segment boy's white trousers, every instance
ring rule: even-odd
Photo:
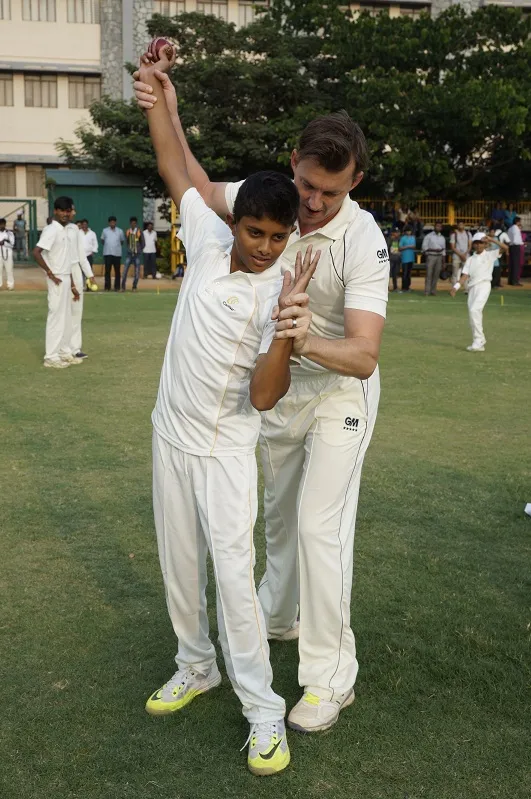
[[[3,273],[5,268],[8,289],[14,288],[13,251],[11,247],[4,246],[0,246],[0,288],[3,284]]]
[[[75,301],[71,293],[71,324],[72,328],[71,343],[71,350],[74,355],[81,351],[82,343],[82,322],[84,295],[84,286],[85,278],[81,269],[80,265],[77,263],[72,265],[72,276],[76,287],[80,296],[79,301]]]
[[[354,532],[363,459],[373,433],[380,393],[379,374],[377,370],[368,381],[328,373],[307,377],[293,375],[290,390],[274,409],[263,415],[261,445],[265,484],[264,508],[266,520],[267,570],[260,584],[259,595],[270,634],[282,634],[294,623],[300,605],[299,666],[299,684],[327,701],[351,689],[354,684],[358,669],[354,635],[350,626],[350,605],[353,570]]]
[[[210,638],[206,604],[207,568],[207,551],[211,555],[216,582],[218,633],[228,675],[243,706],[243,712],[250,723],[279,720],[285,716],[285,702],[271,689],[272,675],[266,629],[255,586],[253,530],[257,512],[257,471],[255,454],[224,457],[206,457],[190,455],[174,447],[153,431],[153,499],[158,548],[169,614],[178,640],[177,663],[180,669],[190,665],[200,674],[206,674],[217,657]]]
[[[468,304],[469,320],[472,332],[474,346],[483,346],[486,342],[483,329],[483,309],[489,298],[491,291],[491,281],[483,281],[473,286],[468,290]]]
[[[60,275],[61,283],[57,285],[47,277],[48,293],[48,313],[46,327],[46,349],[45,360],[59,360],[63,357],[71,355],[71,299],[72,295],[70,275]]]

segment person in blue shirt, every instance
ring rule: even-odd
[[[399,243],[399,249],[401,257],[402,269],[402,292],[409,292],[411,283],[411,272],[415,259],[416,240],[413,234],[411,226],[407,226],[404,230],[404,233],[401,237]]]
[[[504,219],[505,225],[507,229],[511,227],[514,223],[514,219],[518,216],[517,211],[515,208],[514,203],[509,203],[508,208],[504,210]]]
[[[111,271],[114,266],[114,291],[120,291],[120,277],[122,253],[122,246],[125,241],[124,231],[116,225],[117,220],[115,216],[108,217],[109,226],[102,231],[101,240],[103,243],[103,252],[105,267],[105,280],[104,287],[105,291],[111,291]]]

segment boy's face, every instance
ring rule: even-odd
[[[54,214],[55,218],[60,224],[64,226],[70,222],[72,210],[71,208],[65,210],[61,209],[54,209]]]
[[[1,232],[5,231],[6,227],[6,224],[4,220],[0,221],[0,232]]]
[[[442,225],[439,223],[438,222],[435,226],[435,232],[439,234],[441,233],[442,229]]]
[[[148,232],[152,232],[153,230],[153,226],[150,222],[147,227]]]
[[[462,232],[465,230],[465,226],[463,222],[459,222],[458,225],[458,229],[461,233]]]
[[[84,221],[82,223],[82,230],[85,232],[89,231],[88,230],[88,223]]]
[[[243,216],[236,224],[233,215],[228,215],[228,222],[234,236],[234,247],[242,271],[258,274],[263,272],[271,266],[280,256],[284,250],[294,227],[284,225],[267,217],[259,219],[249,216]]]
[[[399,231],[395,230],[393,230],[392,233],[392,238],[394,239],[398,239],[399,237]]]
[[[474,250],[477,254],[481,254],[484,250],[485,251],[489,243],[484,240],[480,240],[482,241],[478,241],[474,242]]]
[[[73,222],[74,222],[76,214],[76,211],[75,206],[72,206],[72,208],[70,212],[70,221]]]

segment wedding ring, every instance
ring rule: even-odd
[[[297,322],[296,318],[293,318],[292,321],[292,328],[298,327],[297,326]]]

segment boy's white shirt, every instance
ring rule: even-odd
[[[293,273],[296,256],[300,250],[304,256],[307,247],[312,244],[314,253],[320,248],[321,255],[316,272],[307,289],[312,315],[310,333],[326,339],[345,338],[344,317],[344,308],[370,311],[385,318],[388,295],[388,286],[390,265],[386,241],[373,216],[362,209],[347,195],[337,215],[323,227],[301,237],[298,222],[279,261],[282,273],[289,270]],[[298,365],[292,362],[293,367],[298,373],[311,375],[326,372],[326,368],[303,357]],[[242,182],[227,184],[225,196],[229,212],[233,209],[235,199]]]
[[[66,227],[69,242],[72,265],[79,264],[86,278],[94,278],[94,274],[86,255],[84,242],[85,234],[75,224],[71,222]]]
[[[172,445],[193,455],[220,456],[254,452],[260,428],[260,415],[251,405],[249,395],[250,378],[258,355],[267,352],[273,339],[276,323],[270,319],[283,283],[278,262],[261,274],[230,272],[233,237],[229,227],[206,205],[196,189],[191,188],[183,196],[180,208],[181,224],[179,236],[185,245],[188,265],[173,318],[162,370],[157,401],[151,418],[156,431]]]
[[[54,220],[42,230],[41,235],[37,244],[43,251],[42,255],[45,262],[54,275],[59,276],[71,274],[72,262],[68,236],[66,228]]]
[[[468,258],[465,263],[462,271],[462,275],[469,275],[468,286],[469,289],[481,282],[491,282],[494,266],[500,255],[500,250],[497,246],[494,250],[485,250],[479,254],[475,253]]]

